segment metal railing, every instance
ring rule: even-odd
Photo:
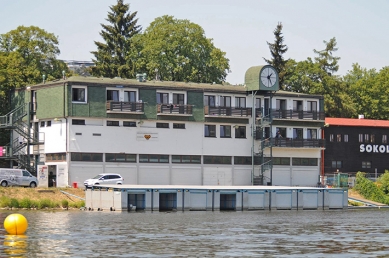
[[[323,139],[303,139],[283,138],[273,138],[269,140],[271,140],[271,144],[275,147],[297,148],[324,148],[325,146],[325,140]]]
[[[218,106],[216,107],[206,106],[205,105],[204,110],[205,115],[214,116],[236,117],[250,117],[252,113],[252,108],[248,108],[228,107],[222,107]]]
[[[115,112],[144,112],[144,103],[142,102],[127,102],[107,101],[106,103],[106,107],[107,111]]]
[[[316,111],[312,111],[292,110],[279,110],[273,109],[272,108],[271,113],[273,119],[290,119],[297,120],[295,119],[314,120],[325,120],[325,112]]]
[[[192,115],[193,113],[193,105],[174,104],[158,104],[157,109],[157,113],[160,114],[173,114],[188,115]]]

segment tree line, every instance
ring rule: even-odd
[[[93,76],[108,77],[135,78],[138,73],[146,73],[148,78],[169,81],[188,81],[202,83],[220,83],[227,84],[226,79],[230,65],[225,52],[214,46],[212,39],[206,37],[202,27],[185,19],[178,19],[167,15],[156,18],[144,31],[138,23],[137,12],[130,11],[130,5],[118,0],[115,5],[110,6],[106,20],[108,24],[101,24],[101,42],[95,42],[96,50],[91,51],[95,65],[85,72]],[[282,91],[324,95],[326,116],[354,118],[361,114],[370,119],[389,119],[389,86],[389,66],[379,70],[363,68],[355,62],[345,76],[337,75],[340,57],[336,57],[337,45],[335,37],[323,42],[323,50],[313,50],[314,56],[302,61],[283,58],[288,50],[282,31],[283,27],[282,23],[278,23],[274,31],[274,42],[268,43],[271,59],[258,60],[258,64],[265,62],[274,66],[278,70]],[[9,94],[16,88],[39,83],[44,80],[48,81],[75,74],[57,57],[60,53],[57,36],[38,27],[20,26],[14,30],[0,35],[0,115],[7,113],[10,109]]]

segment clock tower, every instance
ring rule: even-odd
[[[251,67],[246,71],[245,76],[245,84],[247,88],[247,91],[279,91],[279,77],[278,73],[274,67],[270,65],[265,65],[263,66],[255,66]]]

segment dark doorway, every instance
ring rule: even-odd
[[[236,210],[236,194],[222,194],[221,192],[220,197],[220,210]]]
[[[176,210],[177,206],[177,194],[175,193],[160,193],[159,198],[159,210],[162,211],[169,211]]]
[[[135,207],[135,210],[144,210],[145,208],[145,194],[128,194],[128,203],[127,208],[128,206],[128,211],[133,210],[133,207]]]

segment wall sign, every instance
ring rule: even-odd
[[[366,144],[361,144],[360,147],[360,152],[365,152],[372,153],[370,152],[377,153],[389,153],[389,145],[373,145],[369,144],[365,145]]]

